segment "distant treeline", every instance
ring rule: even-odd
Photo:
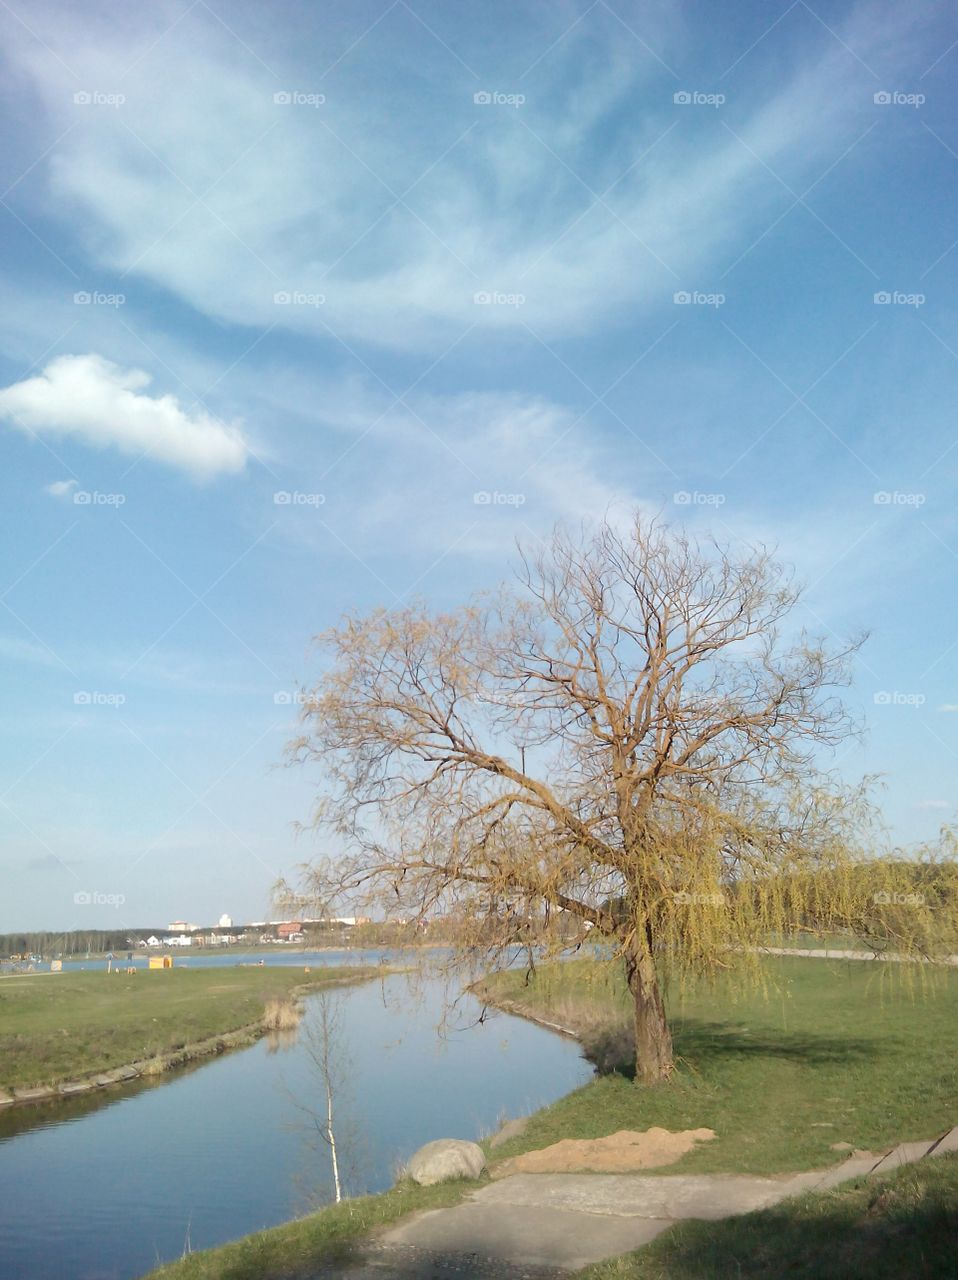
[[[47,957],[68,956],[109,951],[121,952],[133,949],[134,943],[130,939],[139,939],[152,935],[163,936],[166,930],[153,927],[140,930],[79,930],[67,932],[46,931],[4,934],[0,934],[0,957],[29,954]]]

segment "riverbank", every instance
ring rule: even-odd
[[[289,999],[332,986],[371,980],[385,971],[371,967],[254,967],[148,970],[133,975],[79,972],[3,977],[0,987],[0,1106],[39,1102],[85,1093],[172,1070],[190,1061],[253,1043],[267,1030],[264,1020],[267,1001]]]
[[[669,1003],[677,1064],[669,1084],[640,1089],[633,1084],[629,996],[618,970],[592,960],[542,967],[527,985],[524,973],[510,970],[482,982],[473,990],[490,1004],[577,1036],[600,1073],[596,1080],[532,1116],[524,1132],[496,1151],[507,1158],[569,1138],[595,1139],[623,1130],[709,1128],[718,1136],[682,1157],[681,1172],[777,1174],[829,1167],[848,1149],[880,1150],[949,1129],[955,1121],[958,1069],[954,1051],[954,1029],[958,1015],[958,973],[942,968],[927,993],[901,982],[900,966],[772,956],[768,962],[768,992],[738,990],[728,981],[671,992]]]
[[[952,1041],[958,998],[956,975],[947,971],[927,999],[882,986],[880,968],[792,958],[770,960],[773,987],[768,994],[736,992],[730,987],[673,994],[671,1005],[678,1061],[671,1084],[641,1088],[615,1070],[530,1116],[523,1132],[486,1146],[494,1181],[506,1159],[565,1139],[601,1137],[622,1130],[713,1128],[717,1136],[665,1168],[643,1170],[655,1180],[689,1173],[760,1174],[773,1180],[791,1172],[837,1168],[852,1148],[885,1151],[903,1139],[926,1139],[951,1127],[958,1088]],[[742,1275],[795,1274],[799,1277],[866,1273],[885,1280],[900,1275],[949,1276],[950,1257],[934,1261],[928,1247],[955,1230],[956,1157],[946,1156],[887,1177],[878,1173],[824,1193],[811,1193],[723,1222],[684,1222],[638,1253],[601,1263],[582,1275],[593,1279],[714,1280],[731,1272],[731,1259],[750,1259]],[[424,1197],[423,1189],[401,1182],[385,1195],[348,1203],[161,1268],[150,1280],[273,1280],[338,1275],[340,1267],[389,1276],[388,1254],[378,1253],[379,1230],[421,1209],[436,1209],[474,1198],[482,1182],[447,1185],[441,1205]],[[528,985],[522,972],[507,972],[478,985],[488,1002],[566,1035],[576,1034],[593,1054],[625,1054],[618,1066],[628,1070],[628,995],[615,972],[590,960],[542,969]],[[494,1244],[494,1212],[488,1224]]]

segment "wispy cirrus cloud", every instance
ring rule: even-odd
[[[117,109],[76,108],[64,91],[62,72],[31,49],[22,54],[63,137],[49,160],[50,181],[62,208],[80,213],[93,251],[105,268],[158,283],[209,316],[244,325],[274,324],[318,336],[339,335],[397,347],[428,347],[453,326],[498,332],[531,328],[548,336],[585,332],[598,321],[661,303],[730,264],[792,199],[785,182],[803,190],[875,124],[874,83],[865,63],[908,66],[912,18],[893,6],[862,5],[832,33],[806,15],[813,34],[783,83],[737,81],[733,102],[708,125],[671,99],[678,85],[663,67],[621,63],[622,25],[601,14],[575,28],[537,69],[517,107],[473,102],[479,82],[450,59],[431,71],[430,92],[419,98],[398,91],[372,131],[364,76],[340,66],[326,93],[275,94],[294,54],[271,75],[261,61],[229,62],[195,13],[162,38],[156,55],[142,57]],[[68,58],[83,82],[107,84],[138,52],[112,23],[95,37],[74,32]],[[600,76],[577,42],[603,40],[610,74]],[[608,120],[614,109],[635,119],[629,136],[618,138]],[[571,113],[562,104],[587,100],[590,110]]]

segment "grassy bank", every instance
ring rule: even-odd
[[[792,1280],[842,1280],[866,1276],[873,1280],[947,1280],[958,1275],[955,1244],[958,1239],[958,1157],[950,1155],[924,1161],[891,1174],[860,1179],[831,1192],[787,1199],[773,1208],[717,1222],[689,1221],[676,1226],[640,1251],[595,1266],[580,1274],[584,1280],[758,1280],[787,1276]]]
[[[679,1064],[672,1083],[650,1089],[636,1087],[626,1075],[608,1074],[534,1115],[522,1136],[495,1149],[497,1160],[569,1137],[598,1137],[623,1129],[712,1127],[719,1135],[662,1172],[729,1171],[765,1173],[825,1167],[842,1158],[833,1143],[880,1150],[904,1139],[930,1137],[957,1122],[958,1073],[952,1035],[958,1006],[958,973],[943,973],[937,994],[925,998],[881,990],[883,967],[785,958],[769,962],[778,993],[735,998],[730,988],[691,991],[671,1002]],[[682,1223],[645,1250],[588,1270],[589,1280],[716,1280],[729,1276],[795,1276],[797,1280],[869,1274],[876,1280],[957,1274],[925,1260],[954,1230],[958,1161],[944,1156],[886,1178],[857,1182],[835,1192],[797,1198],[770,1210],[719,1223]],[[352,1201],[159,1269],[150,1280],[304,1280],[330,1261],[348,1258],[352,1246],[370,1231],[410,1212],[453,1204],[474,1185],[465,1182],[426,1189],[404,1182],[383,1195]],[[627,1052],[628,998],[620,980],[603,965],[585,961],[542,969],[528,987],[521,972],[499,975],[485,985],[490,996],[516,1009],[575,1030],[594,1051],[610,1057]]]
[[[192,1255],[160,1267],[144,1280],[304,1280],[315,1275],[317,1268],[335,1261],[347,1261],[356,1242],[377,1228],[387,1226],[412,1211],[443,1208],[457,1203],[468,1190],[480,1185],[472,1182],[454,1182],[424,1188],[406,1179],[384,1194],[349,1200],[273,1229],[259,1232],[219,1248]]]
[[[351,967],[316,969],[307,974],[300,967],[248,967],[139,971],[137,975],[73,972],[0,978],[0,1089],[24,1088],[67,1081],[178,1051],[184,1046],[260,1022],[268,1000],[286,997],[297,987],[315,987],[374,974],[374,970]]]
[[[672,1130],[712,1127],[718,1138],[698,1147],[665,1172],[781,1172],[826,1167],[842,1157],[830,1147],[837,1143],[879,1151],[902,1140],[928,1138],[958,1123],[958,1064],[953,1043],[958,1011],[958,972],[941,971],[933,994],[902,991],[897,971],[883,986],[883,972],[897,967],[777,957],[768,963],[777,991],[736,995],[728,985],[695,989],[670,1000],[678,1068],[670,1084],[638,1089],[627,1074],[609,1073],[535,1114],[524,1134],[496,1152],[504,1158],[566,1138],[591,1138],[656,1125]],[[489,999],[574,1030],[595,1057],[629,1071],[628,994],[617,974],[591,960],[542,968],[527,987],[522,972],[502,973],[482,986]]]

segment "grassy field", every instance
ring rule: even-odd
[[[943,970],[930,994],[900,988],[900,966],[775,957],[768,965],[777,990],[736,995],[727,987],[693,990],[669,1000],[678,1066],[670,1084],[638,1089],[625,1074],[606,1074],[534,1115],[525,1133],[496,1151],[504,1158],[569,1137],[589,1138],[658,1125],[674,1131],[708,1126],[718,1138],[702,1144],[664,1172],[781,1172],[826,1167],[842,1157],[830,1148],[835,1142],[878,1151],[899,1141],[931,1137],[958,1123],[958,1062],[954,1035],[958,1012],[958,972]],[[484,988],[497,998],[576,1031],[595,1054],[628,1070],[628,996],[617,976],[592,961],[543,968],[528,987],[519,971],[500,975]]]
[[[297,967],[247,967],[139,971],[135,977],[102,971],[0,977],[0,1088],[28,1087],[71,1080],[181,1049],[185,1045],[252,1024],[262,1018],[267,999],[286,996],[294,989],[364,976],[375,971],[353,968],[314,969],[309,975]]]
[[[423,1188],[406,1179],[384,1194],[348,1200],[282,1226],[259,1232],[217,1249],[191,1255],[153,1271],[143,1280],[307,1280],[315,1275],[316,1268],[338,1260],[347,1261],[355,1243],[376,1228],[385,1226],[413,1211],[443,1208],[454,1204],[479,1183],[460,1181]]]
[[[640,1251],[598,1265],[578,1274],[585,1280],[768,1280],[786,1276],[793,1280],[950,1280],[958,1275],[958,1158],[950,1155],[921,1162],[886,1176],[863,1178],[826,1194],[809,1194],[784,1201],[773,1208],[718,1222],[689,1221],[676,1226]]]

